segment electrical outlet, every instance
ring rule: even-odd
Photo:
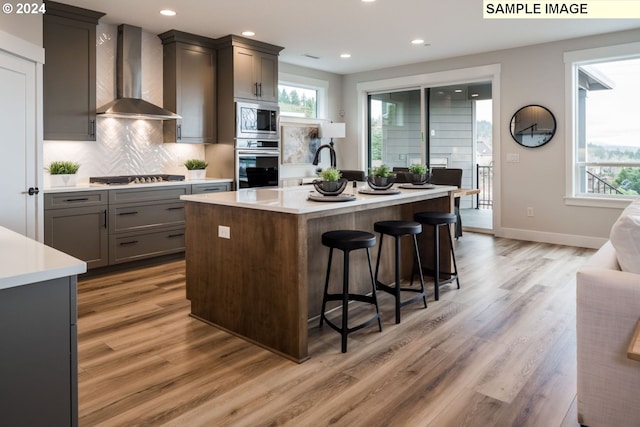
[[[534,208],[532,207],[527,207],[527,216],[529,217],[533,217],[534,215]]]
[[[510,163],[519,163],[519,154],[517,153],[508,153],[507,156],[506,161]]]
[[[226,226],[219,225],[218,228],[218,234],[219,238],[231,239],[230,238],[230,227]]]

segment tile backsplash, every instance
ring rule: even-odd
[[[67,160],[79,162],[81,166],[78,173],[78,183],[88,182],[90,176],[163,173],[185,174],[184,161],[191,158],[205,159],[205,149],[203,144],[193,144],[163,143],[162,121],[107,118],[98,118],[96,125],[97,141],[44,141],[43,158],[45,166],[56,160]],[[99,24],[97,28],[97,83],[96,92],[97,106],[101,106],[116,98],[115,81],[117,25]],[[157,105],[163,105],[162,70],[163,47],[160,40],[156,35],[142,31],[142,98]],[[49,177],[45,172],[45,184]]]

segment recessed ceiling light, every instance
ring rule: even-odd
[[[411,43],[416,45],[423,44],[424,44],[424,40],[422,39],[415,39],[411,41]]]
[[[363,2],[374,2],[377,0],[360,0]]]
[[[344,53],[339,56],[342,58],[350,58],[351,56],[352,55],[348,53]]]
[[[455,91],[453,92],[457,93],[461,93],[464,91],[461,89],[455,89]]]
[[[172,10],[166,9],[162,10],[161,9],[160,14],[161,14],[165,16],[175,16],[176,14],[176,12]]]
[[[251,31],[243,31],[242,34],[244,36],[255,36],[255,32]]]
[[[477,97],[480,95],[478,93],[474,93],[470,95],[473,97]]]

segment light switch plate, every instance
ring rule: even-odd
[[[506,161],[510,163],[519,163],[519,154],[517,153],[509,153],[508,152]]]

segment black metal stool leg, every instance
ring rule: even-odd
[[[420,290],[423,296],[424,307],[427,308],[427,302],[424,287],[424,278],[422,270],[422,267],[420,259],[417,239],[417,235],[413,235],[414,249],[414,268],[417,262],[420,281]],[[414,270],[412,270],[411,284],[409,285],[412,286],[413,284]]]
[[[369,270],[371,279],[372,287],[372,300],[375,307],[378,325],[379,325],[379,331],[382,331],[381,319],[378,305],[376,289],[376,284],[373,273],[372,266],[371,258],[369,248],[366,248]]]
[[[395,307],[396,313],[395,320],[398,325],[401,321],[401,316],[400,312],[401,304],[401,300],[400,271],[400,262],[401,256],[400,237],[395,235]]]
[[[434,298],[437,302],[439,299],[439,288],[440,282],[439,284],[440,274],[440,265],[439,242],[439,226],[434,224]]]
[[[342,318],[342,328],[341,332],[342,342],[342,353],[346,353],[347,349],[347,339],[349,331],[348,328],[348,313],[349,291],[349,251],[344,249],[343,254],[344,252],[343,273],[343,285]]]
[[[453,273],[455,274],[457,286],[457,289],[460,289],[459,276],[458,278],[457,266],[455,258],[455,254],[453,245],[453,241],[451,237],[451,233],[450,232],[449,227],[447,227],[449,236],[450,247],[453,263],[454,268]]]

